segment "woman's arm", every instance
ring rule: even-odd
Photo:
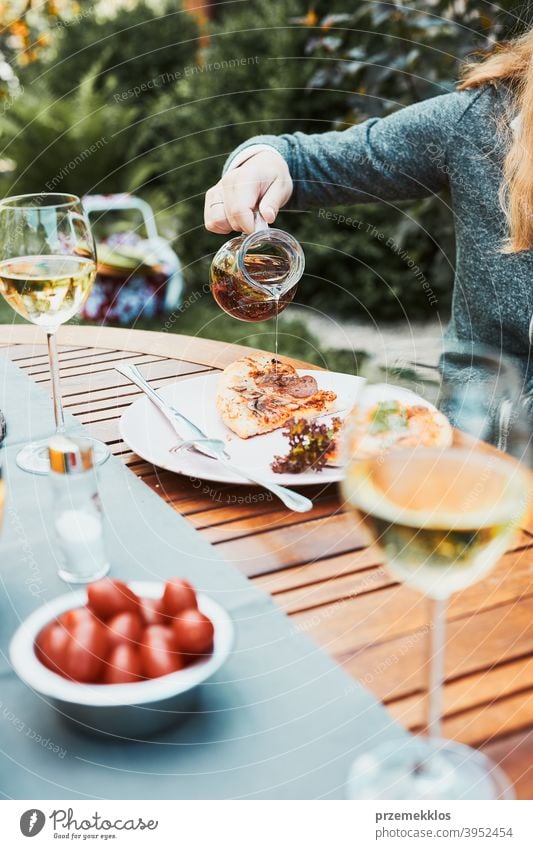
[[[379,201],[422,198],[440,191],[448,184],[446,153],[461,117],[480,93],[464,91],[433,98],[402,109],[383,119],[374,118],[341,132],[314,134],[295,133],[278,136],[258,136],[241,145],[228,160],[221,181],[209,191],[206,200],[206,227],[219,233],[241,228],[248,232],[253,228],[252,210],[258,206],[270,224],[278,211],[290,198],[292,207],[299,208]],[[249,158],[232,170],[231,165],[235,157],[245,157],[247,147],[251,148]],[[268,145],[254,152],[252,145]]]

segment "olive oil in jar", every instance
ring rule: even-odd
[[[211,269],[211,288],[214,299],[223,310],[235,318],[249,322],[257,322],[273,318],[290,304],[295,295],[297,287],[296,282],[289,290],[283,291],[282,284],[290,272],[290,259],[285,255],[250,253],[246,254],[244,262],[248,275],[259,285],[254,285],[240,271],[234,255],[225,252],[214,260]]]

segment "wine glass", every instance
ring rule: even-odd
[[[353,411],[347,424],[344,445],[346,472],[342,487],[344,497],[380,547],[386,563],[395,578],[423,592],[431,604],[426,736],[405,737],[381,744],[361,756],[353,763],[348,783],[348,796],[359,799],[484,799],[513,798],[513,790],[502,771],[479,751],[441,738],[441,707],[443,690],[446,604],[451,594],[479,580],[492,569],[509,546],[526,515],[531,497],[531,427],[521,396],[523,377],[518,367],[501,354],[479,346],[458,344],[447,346],[433,367],[400,360],[389,362],[381,370],[381,378],[388,387],[373,387],[373,392],[403,392],[406,404],[433,401],[448,417],[455,429],[452,444],[430,447],[417,440],[366,458],[357,454],[355,435],[361,412]],[[386,414],[394,417],[394,407]]]
[[[47,336],[56,431],[62,434],[65,430],[64,415],[62,406],[55,334],[61,324],[66,322],[76,314],[87,298],[96,274],[95,246],[88,221],[79,198],[74,195],[42,193],[16,196],[0,200],[0,292],[17,313],[44,330]],[[25,446],[17,455],[17,463],[23,470],[38,474],[47,474],[50,469],[46,439]],[[95,463],[103,463],[110,453],[104,444],[92,439]]]

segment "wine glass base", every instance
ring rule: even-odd
[[[412,737],[383,743],[357,758],[352,765],[347,784],[347,794],[350,799],[383,800],[510,800],[515,798],[513,787],[501,769],[482,753],[461,744],[446,740],[431,741],[423,737]]]
[[[20,469],[29,473],[41,475],[47,475],[50,471],[48,451],[48,438],[28,444],[17,453],[16,462]],[[87,438],[87,441],[91,442],[93,446],[93,454],[95,466],[101,465],[109,458],[110,454],[109,450],[105,444],[95,439]]]

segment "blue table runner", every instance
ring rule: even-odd
[[[13,674],[7,655],[8,642],[20,621],[43,602],[69,590],[57,576],[56,553],[50,535],[50,495],[48,479],[20,472],[14,458],[22,442],[53,431],[51,403],[44,392],[5,357],[0,358],[0,405],[8,419],[9,434],[2,461],[7,489],[6,512],[0,547],[0,796],[18,799],[117,799],[344,798],[347,772],[353,757],[382,739],[405,734],[370,693],[353,681],[306,636],[299,633],[272,600],[227,562],[187,522],[134,475],[120,460],[112,457],[99,471],[100,490],[109,525],[108,542],[113,576],[125,580],[163,580],[174,575],[184,576],[227,608],[234,619],[237,637],[233,653],[225,667],[202,688],[198,709],[178,725],[147,741],[110,740],[84,734],[68,723],[43,698],[29,689]],[[71,416],[68,423],[75,432],[84,432]]]

